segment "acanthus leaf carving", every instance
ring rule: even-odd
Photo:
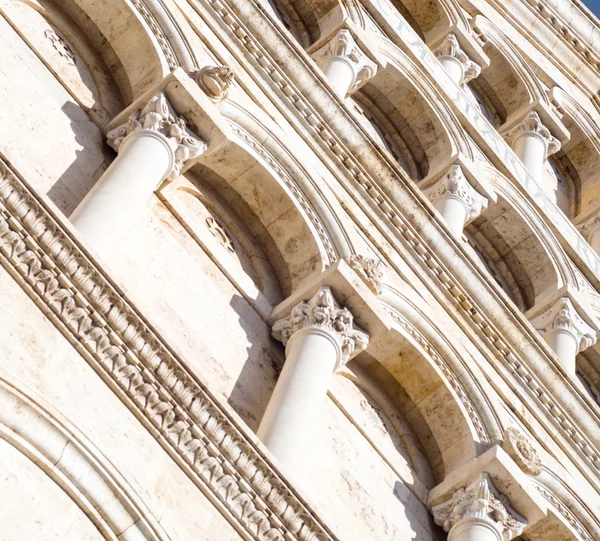
[[[507,499],[496,491],[487,474],[483,473],[479,476],[477,480],[467,486],[456,491],[449,500],[432,507],[432,512],[435,522],[447,532],[462,521],[476,519],[488,522],[498,529],[505,541],[510,541],[515,537],[521,534],[527,524],[526,520],[515,512],[511,507]]]
[[[539,115],[536,111],[530,111],[522,121],[506,133],[506,137],[508,141],[513,141],[524,135],[535,135],[544,142],[546,150],[545,154],[546,158],[557,152],[561,149],[561,142],[551,134],[550,130],[544,125]]]
[[[225,99],[234,80],[234,71],[228,66],[219,65],[217,66],[207,66],[190,74],[202,90],[214,101],[221,101]]]
[[[460,84],[464,85],[479,76],[481,72],[481,68],[478,64],[471,60],[461,47],[455,34],[450,33],[445,39],[433,52],[436,58],[450,57],[455,59],[461,64],[463,71],[463,78]]]
[[[183,167],[188,160],[193,160],[207,150],[207,143],[189,130],[184,118],[176,116],[163,92],[159,92],[154,96],[150,100],[144,107],[130,115],[127,122],[107,132],[107,143],[118,152],[126,138],[131,135],[145,131],[150,131],[165,137],[174,154],[174,164],[170,176],[173,178],[179,176]]]
[[[329,287],[321,287],[309,301],[302,301],[293,307],[289,316],[278,320],[273,324],[272,331],[273,337],[282,342],[285,346],[293,335],[300,330],[312,327],[319,328],[329,333],[339,344],[342,354],[341,364],[345,363],[352,357],[367,347],[369,338],[367,334],[355,326],[352,313],[346,308],[340,307],[335,300]]]

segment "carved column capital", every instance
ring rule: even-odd
[[[338,361],[336,368],[347,362],[350,358],[366,348],[369,338],[367,334],[354,325],[352,313],[346,308],[338,306],[329,287],[321,287],[309,301],[302,301],[293,307],[289,316],[278,320],[273,324],[272,331],[273,337],[281,342],[286,346],[295,333],[305,329],[318,329],[330,335],[339,346],[341,353],[341,357]]]
[[[567,333],[573,337],[577,344],[577,352],[581,352],[596,343],[596,332],[591,326],[587,324],[577,312],[571,301],[568,297],[562,297],[546,311],[531,321],[534,326],[544,337],[549,334],[555,332]]]
[[[467,486],[456,491],[449,500],[433,507],[432,511],[436,524],[442,526],[447,533],[455,527],[466,521],[480,521],[488,523],[498,530],[504,541],[509,541],[521,534],[527,524],[526,520],[514,511],[505,497],[496,491],[487,474],[484,473],[474,482]]]
[[[509,141],[515,141],[520,137],[527,135],[536,137],[543,141],[545,148],[545,156],[546,158],[560,150],[561,146],[561,142],[551,134],[550,130],[543,124],[539,115],[536,111],[530,111],[522,121],[507,132],[506,136]]]
[[[596,215],[577,225],[577,227],[583,237],[591,244],[591,240],[594,235],[600,231],[600,215]]]
[[[142,108],[134,112],[126,122],[108,132],[107,137],[108,144],[118,152],[128,137],[139,136],[145,133],[151,133],[164,139],[173,152],[173,163],[169,177],[174,177],[178,176],[186,162],[197,157],[207,149],[207,143],[187,129],[186,122],[183,118],[176,116],[163,92],[159,92]]]
[[[441,60],[445,58],[450,58],[459,63],[462,68],[463,75],[460,81],[457,81],[459,86],[466,84],[473,79],[479,76],[481,72],[481,68],[478,64],[471,60],[461,47],[458,41],[457,37],[454,33],[450,33],[445,39],[433,52],[436,57]]]
[[[461,201],[465,207],[466,211],[466,219],[465,223],[477,217],[488,206],[488,200],[474,189],[468,181],[459,165],[453,165],[446,174],[434,184],[425,190],[425,193],[432,203],[436,206],[436,201],[443,197],[450,197]]]
[[[377,66],[368,56],[363,53],[355,41],[350,31],[346,29],[342,29],[326,44],[311,56],[323,71],[325,71],[326,66],[334,61],[342,62],[349,67],[352,73],[352,79],[346,93],[351,94],[376,74]]]
[[[382,292],[383,266],[380,260],[375,259],[360,255],[352,254],[348,259],[349,266],[360,276],[367,286],[375,295],[380,295]]]
[[[504,434],[503,448],[507,453],[524,472],[530,475],[537,476],[543,471],[541,460],[535,448],[532,443],[521,430],[513,427],[509,427]]]

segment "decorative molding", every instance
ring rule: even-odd
[[[583,237],[591,244],[591,240],[594,235],[600,231],[600,215],[595,215],[587,220],[577,225],[577,227]]]
[[[283,102],[291,107],[304,127],[326,151],[331,153],[334,160],[355,184],[355,189],[362,189],[364,198],[369,199],[398,239],[402,239],[401,246],[425,268],[430,272],[433,279],[447,292],[457,311],[471,322],[474,330],[488,348],[490,352],[513,377],[513,382],[528,389],[531,397],[539,408],[544,411],[556,428],[565,434],[573,444],[581,459],[600,473],[600,454],[586,434],[573,422],[571,414],[546,389],[538,374],[520,360],[512,347],[497,331],[486,314],[480,311],[464,289],[463,284],[449,273],[434,250],[416,234],[415,229],[395,207],[392,201],[374,179],[368,176],[363,167],[353,154],[346,149],[343,142],[320,115],[304,94],[297,91],[287,75],[278,64],[265,54],[253,35],[247,32],[234,9],[220,0],[206,0],[216,13],[214,19],[239,38],[238,47],[244,56],[271,87]]]
[[[433,52],[436,58],[451,57],[458,61],[462,67],[463,71],[463,78],[460,84],[464,85],[479,76],[481,72],[481,68],[478,64],[471,60],[461,47],[455,34],[451,32],[445,39]]]
[[[503,448],[507,453],[524,472],[530,475],[535,476],[539,475],[543,470],[542,464],[539,456],[530,439],[525,436],[521,430],[510,426],[506,431],[504,437]]]
[[[561,331],[570,333],[575,339],[578,345],[578,353],[595,344],[597,339],[595,330],[590,326],[580,317],[572,303],[568,297],[562,297],[542,314],[531,320],[531,322],[538,332],[543,336],[553,331]]]
[[[523,135],[535,135],[544,142],[546,150],[545,154],[546,158],[557,152],[561,149],[561,143],[557,138],[553,137],[549,129],[543,124],[539,115],[536,111],[530,111],[522,121],[507,132],[505,136],[507,140],[513,142]]]
[[[206,218],[206,223],[207,227],[210,232],[225,249],[232,253],[235,253],[235,247],[233,241],[231,237],[225,228],[214,218],[214,217],[210,216]]]
[[[273,324],[272,331],[273,337],[282,342],[285,346],[295,333],[303,329],[316,328],[326,331],[334,338],[341,348],[342,358],[336,369],[367,347],[369,339],[367,334],[354,325],[354,317],[348,309],[340,307],[334,298],[330,287],[321,287],[309,301],[302,301],[293,307],[289,316],[278,320]]]
[[[114,149],[118,151],[126,138],[131,134],[146,131],[150,131],[160,134],[166,138],[174,153],[175,159],[173,169],[170,174],[171,178],[179,176],[183,167],[188,160],[192,160],[202,154],[208,147],[207,143],[187,129],[185,119],[176,116],[163,92],[159,92],[141,109],[133,113],[129,118],[127,122],[107,132],[107,143]]]
[[[314,61],[322,68],[330,62],[334,60],[345,63],[351,70],[353,75],[353,81],[347,93],[351,94],[375,75],[377,71],[377,65],[368,56],[364,54],[356,43],[350,31],[346,29],[341,29],[327,44],[311,55]]]
[[[247,539],[275,541],[314,539],[320,541],[332,541],[335,537],[278,474],[266,459],[255,441],[244,434],[218,402],[187,370],[184,363],[165,345],[121,292],[112,285],[74,240],[30,190],[0,160],[0,264],[5,268],[121,399],[194,482]]]
[[[234,80],[234,72],[230,67],[221,65],[217,66],[207,66],[197,71],[191,72],[190,75],[204,92],[214,101],[221,101],[225,99]]]
[[[493,485],[486,474],[482,474],[477,480],[465,488],[461,488],[455,492],[450,500],[435,506],[431,509],[435,522],[448,532],[455,526],[461,522],[477,519],[491,523],[497,527],[505,541],[509,541],[521,534],[527,522],[514,511],[505,497],[497,493],[492,492]]]
[[[467,222],[476,218],[488,205],[488,199],[477,192],[471,185],[465,176],[460,165],[452,165],[447,173],[433,185],[425,189],[424,193],[434,205],[439,198],[450,196],[459,200],[464,204],[467,211]]]
[[[383,266],[380,260],[359,255],[353,254],[346,259],[350,267],[357,272],[369,289],[376,295],[380,295],[382,292],[383,270]]]

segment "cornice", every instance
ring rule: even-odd
[[[73,234],[6,163],[0,161],[0,263],[43,311],[50,320],[152,434],[184,471],[241,534],[246,539],[334,540],[335,536],[279,474],[260,449],[256,439],[245,432],[201,383],[186,369],[185,364],[166,344],[126,297],[85,252]]]
[[[542,414],[542,425],[550,432],[558,432],[563,435],[562,446],[572,458],[585,469],[585,474],[596,486],[600,486],[600,455],[587,434],[593,434],[598,421],[597,408],[572,385],[559,370],[551,352],[521,314],[514,312],[499,289],[489,283],[460,246],[452,242],[430,215],[417,188],[405,178],[398,166],[366,145],[352,150],[337,134],[351,129],[363,135],[362,130],[340,102],[334,107],[335,98],[319,82],[323,78],[306,61],[300,48],[280,31],[276,24],[265,25],[260,16],[270,17],[251,2],[240,4],[235,0],[199,0],[217,16],[196,9],[217,35],[226,34],[230,39],[230,53],[254,67],[251,76],[268,95],[276,96],[275,104],[286,118],[312,135],[311,147],[320,155],[324,152],[334,174],[367,215],[386,225],[380,232],[405,258],[416,273],[430,278],[434,294],[442,304],[456,310],[461,328],[484,345],[482,353],[511,387],[520,387],[519,395],[530,398]],[[415,213],[410,220],[424,219],[430,223],[418,232],[387,194],[387,190],[402,194],[404,201]],[[286,51],[287,69],[296,73],[293,82],[271,54],[277,57],[276,48],[282,46]],[[507,317],[499,330],[486,314],[496,312],[502,309]],[[462,284],[478,283],[477,302]],[[557,373],[563,387],[560,393],[547,391],[555,385]],[[514,335],[516,331],[519,336],[514,347],[503,337]],[[328,123],[323,120],[321,111],[326,103],[328,108]],[[578,425],[588,421],[590,429],[582,431]],[[577,422],[570,416],[573,409],[579,412]],[[369,175],[372,169],[378,171],[377,179]],[[460,283],[454,276],[463,276]],[[289,49],[294,49],[295,55],[289,54]],[[243,12],[245,23],[239,18]],[[438,246],[435,253],[430,246]]]

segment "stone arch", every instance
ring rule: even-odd
[[[150,24],[156,19],[151,12],[139,13],[127,0],[117,0],[111,3],[111,9],[106,9],[104,5],[90,0],[58,0],[57,4],[67,9],[71,17],[81,29],[104,60],[107,66],[111,66],[111,73],[118,85],[125,103],[130,103],[138,96],[161,81],[177,63],[169,43],[163,36],[154,34]],[[153,25],[156,33],[158,25]],[[135,43],[135,52],[131,49]]]
[[[67,494],[88,517],[102,535],[108,539],[136,537],[152,540],[168,541],[169,537],[125,480],[88,440],[58,414],[42,403],[42,399],[24,392],[21,385],[11,381],[7,375],[0,373],[0,395],[3,406],[0,411],[0,437],[13,446],[40,468]]]
[[[506,122],[513,114],[521,114],[523,110],[539,103],[550,107],[550,103],[545,91],[539,80],[508,38],[492,23],[485,16],[478,15],[474,18],[473,25],[474,29],[481,37],[484,44],[483,48],[490,60],[490,67],[484,70],[471,84],[475,89],[493,108],[499,118],[501,124]]]
[[[339,211],[333,197],[327,197],[296,158],[284,147],[274,125],[267,126],[250,112],[229,100],[222,104],[221,114],[227,119],[225,141],[213,152],[203,155],[193,171],[202,182],[206,182],[244,218],[268,257],[278,277],[284,299],[302,280],[319,273],[336,260],[350,253],[349,240],[338,219]]]
[[[356,359],[395,401],[412,426],[428,458],[436,482],[443,480],[445,475],[465,463],[474,459],[491,445],[501,439],[500,423],[486,394],[472,371],[472,365],[467,365],[447,339],[442,331],[427,315],[431,310],[417,294],[406,285],[388,283],[384,284],[382,294],[379,298],[383,309],[389,314],[394,322],[393,333],[401,337],[389,358],[377,361],[360,357]]]
[[[366,97],[362,104],[370,103],[394,125],[395,130],[402,138],[402,146],[410,155],[405,157],[407,162],[414,162],[417,172],[416,181],[424,178],[438,169],[446,167],[453,156],[460,152],[467,156],[471,156],[472,152],[456,117],[440,96],[434,86],[414,63],[397,47],[388,40],[374,36],[378,44],[378,59],[382,65],[374,76],[357,93],[359,102],[362,96]]]
[[[585,215],[592,211],[597,211],[600,204],[600,194],[594,186],[600,177],[600,137],[598,133],[598,122],[578,103],[568,94],[556,86],[551,93],[551,97],[563,114],[562,121],[570,134],[570,140],[565,143],[556,157],[573,183],[575,191],[572,203],[572,216]]]
[[[498,201],[486,209],[479,217],[466,227],[466,231],[475,241],[495,265],[508,285],[508,294],[519,308],[524,312],[535,305],[538,299],[545,294],[557,291],[567,284],[575,284],[576,280],[566,257],[555,236],[531,206],[513,186],[508,179],[494,168],[486,168],[488,182],[498,195]]]

